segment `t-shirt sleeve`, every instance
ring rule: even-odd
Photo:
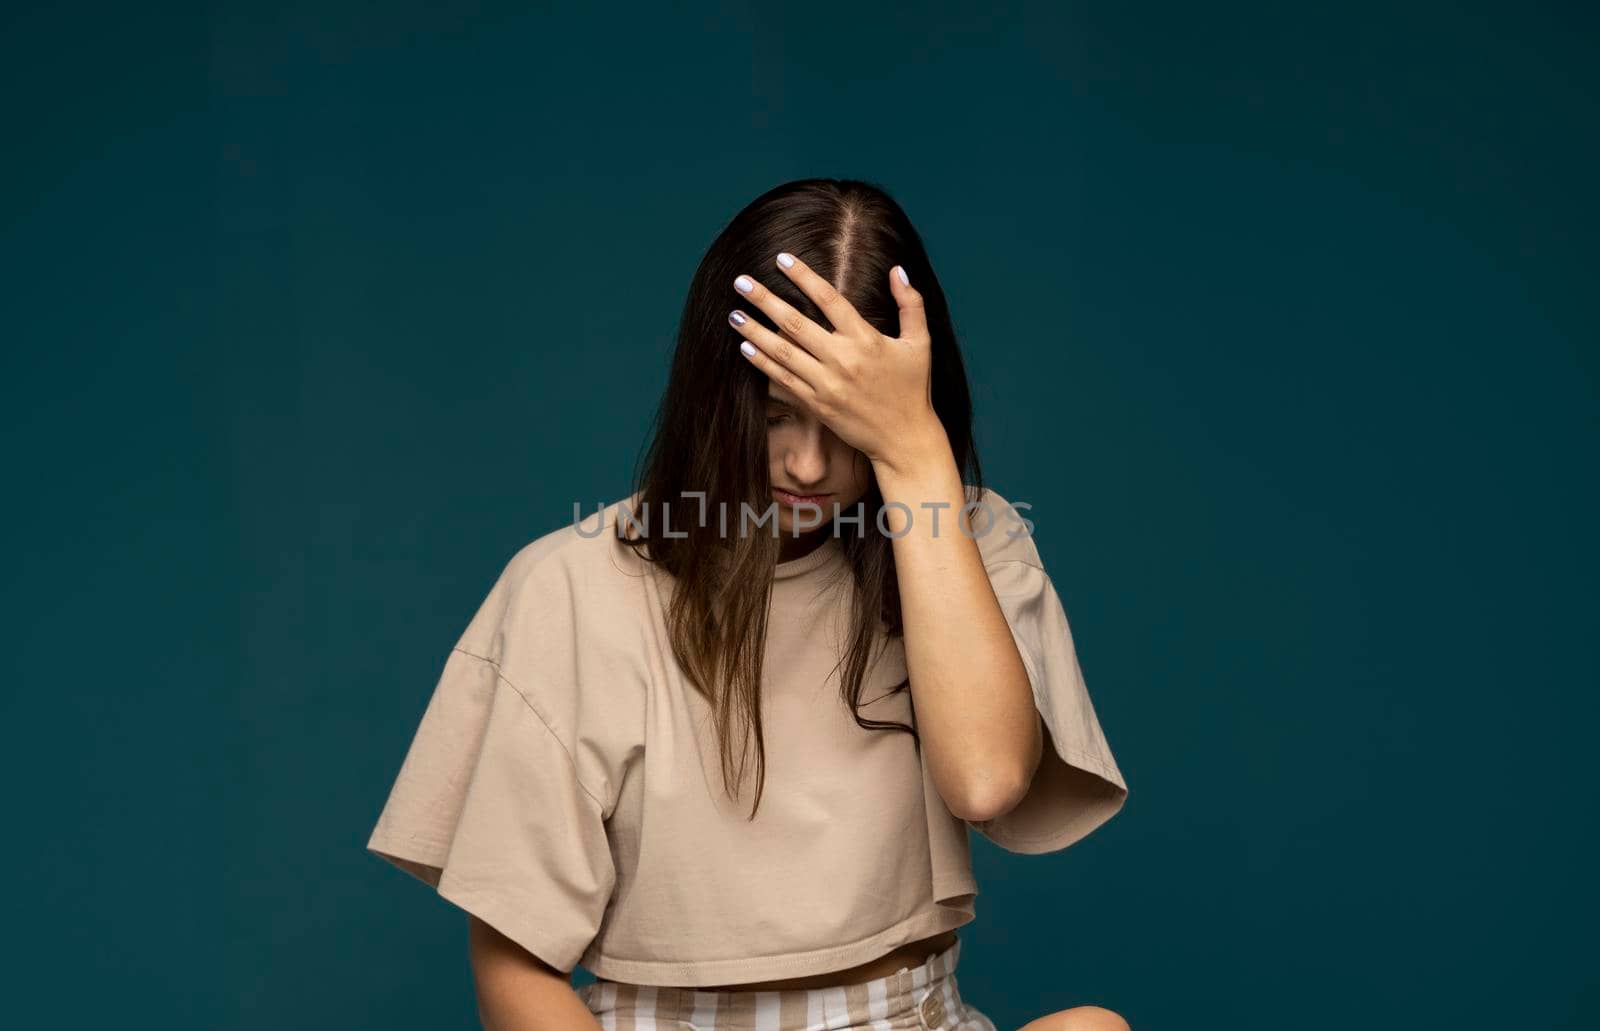
[[[571,603],[543,577],[546,596],[530,599],[529,592],[541,590],[540,579],[523,575],[521,555],[501,578],[460,642],[451,650],[367,845],[368,850],[435,888],[439,895],[476,916],[559,970],[570,972],[597,934],[616,879],[600,800],[583,783],[566,744],[540,713],[540,692],[575,690],[570,634],[546,633],[524,621],[546,608],[554,625],[571,626],[557,607]],[[544,647],[538,681],[522,684],[508,677],[501,654],[510,640],[522,648]]]
[[[989,578],[1024,663],[1045,736],[1040,763],[1022,801],[997,819],[969,823],[985,837],[1009,851],[1030,854],[1058,851],[1076,843],[1119,812],[1127,798],[1128,787],[1108,744],[1082,674],[1066,612],[1023,519],[1026,511],[989,491],[985,503],[997,516],[989,532],[984,534],[981,514],[974,528]]]

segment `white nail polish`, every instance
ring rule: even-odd
[[[777,261],[780,266],[786,269],[790,268],[794,265],[795,261],[793,256],[786,252],[780,252],[777,257]]]
[[[909,286],[909,278],[903,266],[897,266],[896,271],[899,278],[903,285]]]
[[[756,352],[756,348],[747,340],[741,342],[740,349],[746,356],[753,356]]]
[[[749,294],[753,289],[753,281],[747,276],[741,275],[735,279],[735,287],[742,293]]]

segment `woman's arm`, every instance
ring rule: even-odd
[[[934,419],[901,435],[896,450],[872,461],[884,503],[901,502],[912,514],[890,506],[885,509],[891,534],[905,533],[893,540],[904,625],[905,652],[919,734],[934,782],[952,813],[963,819],[982,822],[1011,810],[1025,794],[1042,755],[1043,733],[1028,675],[988,576],[970,520],[963,520],[966,534],[955,523],[966,501],[962,479],[942,426]],[[1007,532],[996,522],[987,532]]]
[[[952,813],[971,822],[991,819],[1012,809],[1025,796],[1042,754],[1043,730],[1027,671],[992,586],[976,541],[954,525],[966,500],[960,472],[931,398],[931,342],[923,300],[900,265],[887,274],[899,308],[899,338],[888,338],[869,323],[831,283],[788,253],[777,256],[778,267],[821,308],[834,330],[825,330],[750,276],[740,275],[733,285],[786,333],[787,339],[749,319],[734,323],[746,340],[746,358],[817,414],[838,436],[871,459],[883,500],[902,503],[910,512],[887,508],[890,533],[906,533],[893,541],[904,619],[906,657],[919,733],[935,784]],[[937,536],[933,505],[944,504]]]
[[[480,1019],[486,1031],[599,1031],[600,1025],[571,987],[569,978],[477,917],[469,914],[469,952],[477,991]]]

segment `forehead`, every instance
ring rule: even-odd
[[[800,406],[797,399],[786,389],[775,381],[768,379],[768,398],[796,407]]]

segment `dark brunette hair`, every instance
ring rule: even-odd
[[[725,318],[739,298],[731,286],[738,273],[750,274],[823,328],[832,328],[819,308],[771,263],[780,250],[794,254],[831,283],[881,333],[898,336],[898,306],[888,286],[889,269],[900,263],[923,298],[931,341],[931,398],[972,501],[981,496],[981,472],[972,437],[972,407],[965,369],[945,297],[921,239],[899,204],[877,184],[851,179],[809,178],[774,187],[743,208],[712,241],[689,285],[669,377],[636,485],[636,508],[645,513],[699,508],[684,492],[703,492],[710,513],[725,503],[733,525],[745,504],[758,514],[771,505],[766,418],[768,378],[738,353],[740,337]],[[673,531],[687,536],[662,536],[658,520],[629,543],[675,579],[667,620],[673,650],[682,669],[716,714],[725,787],[731,792],[744,778],[749,743],[753,738],[757,765],[753,819],[764,786],[765,758],[760,689],[770,594],[780,543],[770,532],[722,534],[715,520],[673,519]],[[865,718],[860,714],[862,683],[879,636],[903,634],[892,542],[877,530],[882,498],[874,481],[862,501],[864,520],[838,528],[853,583],[853,619],[839,687],[856,721],[862,728],[905,731],[920,745],[914,726]],[[752,306],[746,313],[776,332],[768,316]]]

